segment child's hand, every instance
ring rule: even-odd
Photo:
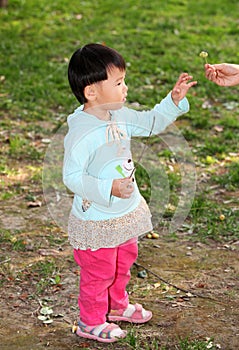
[[[125,198],[130,198],[131,195],[134,190],[134,186],[133,183],[134,179],[132,178],[123,178],[121,179],[117,179],[113,180],[112,189],[111,194],[117,197],[127,199]]]
[[[197,81],[194,81],[190,82],[188,81],[194,78],[187,73],[182,73],[179,77],[179,78],[174,87],[171,94],[173,102],[178,106],[179,102],[185,97],[189,89],[193,86],[197,84]]]

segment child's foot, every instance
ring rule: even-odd
[[[109,315],[108,316],[108,320],[111,321],[125,321],[135,323],[144,323],[148,321],[152,318],[152,312],[144,309],[141,304],[134,304],[136,305],[129,304],[127,308],[123,310],[124,309],[116,310],[111,310]]]
[[[108,343],[117,341],[119,338],[123,338],[126,336],[127,332],[122,330],[119,326],[113,323],[108,323],[106,322],[103,324],[95,326],[88,326],[81,321],[79,321],[78,324],[78,328],[76,332],[78,336],[90,339],[96,340],[100,342],[106,342]]]

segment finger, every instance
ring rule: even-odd
[[[125,192],[122,194],[122,198],[130,198],[130,197],[132,193],[132,191],[130,192]]]
[[[193,76],[191,75],[189,75],[183,79],[185,80],[183,81],[187,82],[193,79]]]
[[[206,72],[206,77],[210,80],[214,81],[216,79],[217,75],[216,71],[214,70],[208,70],[210,71]]]
[[[194,77],[193,76],[188,74],[189,73],[182,73],[180,77],[181,80],[184,81],[190,80]]]
[[[182,82],[186,80],[184,79],[187,79],[188,74],[186,73],[182,73],[179,77],[175,85],[178,86],[176,85],[181,85]]]
[[[192,75],[188,75],[186,72],[186,75],[181,76],[181,77],[176,84],[176,86],[180,85],[184,83],[187,83],[190,79],[191,81],[193,77]]]
[[[120,182],[119,190],[121,197],[122,198],[126,198],[130,197],[131,194],[134,190],[134,186],[132,182],[133,181],[125,181],[125,179],[121,179],[123,180]]]
[[[128,184],[132,184],[134,181],[135,180],[131,177],[133,176],[125,178],[125,182],[128,186]]]
[[[122,186],[127,187],[127,185],[131,182],[129,178],[123,178],[123,180],[122,178],[120,182]]]
[[[187,85],[188,88],[190,88],[196,85],[197,83],[197,81],[191,81],[193,82],[189,82]]]
[[[125,187],[130,190],[131,189],[133,188],[133,184],[131,183],[130,183]]]
[[[216,71],[214,67],[210,67],[206,70],[206,74],[212,74],[210,75],[215,74]]]
[[[128,184],[126,188],[125,193],[130,194],[134,191],[134,187],[133,184]]]
[[[188,76],[188,73],[184,72],[180,74],[179,79],[184,78]]]
[[[213,66],[208,64],[206,70],[206,74],[214,74],[216,72],[216,68]]]
[[[205,69],[215,69],[215,66],[211,64],[207,63],[204,65]]]

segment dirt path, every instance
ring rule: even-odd
[[[135,302],[140,302],[153,311],[154,317],[148,324],[141,326],[133,326],[122,324],[133,336],[137,341],[135,348],[125,343],[117,343],[113,347],[79,339],[71,331],[71,327],[77,316],[78,271],[72,257],[72,253],[65,234],[55,227],[45,207],[27,208],[24,202],[6,201],[0,212],[1,225],[3,229],[0,270],[2,278],[0,308],[0,338],[2,350],[29,349],[111,349],[156,349],[156,342],[159,349],[164,346],[168,349],[178,349],[179,339],[198,339],[213,338],[214,344],[220,344],[222,350],[238,349],[239,339],[239,277],[238,244],[224,245],[193,243],[183,238],[172,242],[164,237],[155,240],[143,239],[140,243],[138,263],[144,267],[133,266],[132,271],[132,278],[128,288],[131,300]],[[45,327],[38,318],[41,302],[53,309],[53,323]],[[146,278],[138,278],[138,272],[146,268],[148,273]],[[56,276],[60,276],[60,282],[56,280]],[[170,283],[179,288],[172,287]]]

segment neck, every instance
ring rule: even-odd
[[[87,113],[93,115],[97,118],[101,120],[107,121],[111,120],[111,115],[110,111],[103,109],[100,108],[96,106],[90,106],[87,104],[85,104],[83,109],[85,113]]]

